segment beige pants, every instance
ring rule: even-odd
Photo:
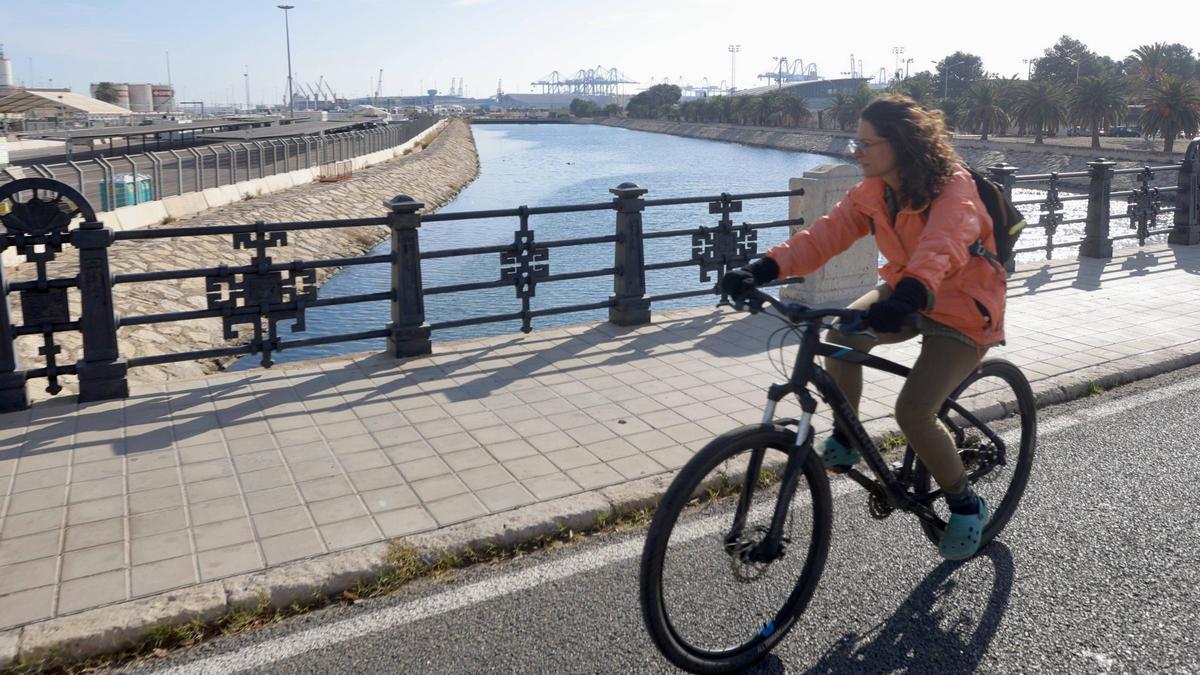
[[[941,405],[954,389],[978,366],[983,351],[953,338],[939,335],[924,335],[921,351],[897,399],[895,415],[898,424],[911,446],[945,492],[958,495],[967,488],[966,474],[953,439],[937,418]],[[861,365],[827,358],[825,367],[846,396],[850,405],[857,413],[862,394],[863,378]],[[866,352],[878,344],[891,344],[908,340],[918,335],[918,329],[904,326],[899,332],[878,334],[878,341],[867,335],[848,335],[832,330],[826,338],[830,342]],[[851,304],[850,308],[864,310],[874,303],[890,296],[892,289],[884,283]]]

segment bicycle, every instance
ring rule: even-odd
[[[910,446],[900,462],[888,463],[831,377],[816,361],[815,356],[852,362],[905,378],[911,369],[886,359],[822,341],[820,331],[864,332],[864,312],[846,309],[816,309],[785,303],[755,288],[745,295],[749,311],[756,314],[768,303],[801,341],[787,383],[770,385],[762,423],[732,430],[712,440],[684,465],[665,493],[651,522],[640,563],[639,594],[645,625],[660,651],[675,665],[692,672],[711,673],[742,669],[760,660],[788,633],[811,600],[827,560],[832,526],[831,482],[813,445],[813,422],[818,396],[828,404],[837,423],[846,429],[874,479],[852,467],[843,473],[867,491],[870,516],[882,520],[898,509],[916,515],[924,534],[936,547],[948,516],[940,490]],[[1031,387],[1022,372],[1007,360],[988,358],[950,395],[938,415],[954,438],[972,484],[993,510],[981,538],[983,547],[1008,524],[1025,489],[1031,469],[1036,441],[1036,409]],[[802,413],[799,419],[775,419],[776,406],[792,393],[797,397]],[[731,568],[715,580],[699,577],[704,561]],[[677,580],[667,573],[677,558],[683,561],[680,591],[667,586]],[[728,640],[720,633],[734,627],[739,635]],[[729,590],[729,599],[711,600],[720,590]]]

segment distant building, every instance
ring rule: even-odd
[[[746,96],[761,95],[771,91],[780,90],[803,97],[806,101],[810,110],[814,111],[827,109],[832,106],[833,99],[838,94],[852,94],[869,82],[869,78],[839,78],[837,79],[822,79],[790,83],[786,82],[782,86],[772,85],[736,90],[733,96]]]

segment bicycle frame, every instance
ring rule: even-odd
[[[778,557],[783,548],[782,536],[791,502],[800,478],[803,464],[812,448],[812,419],[818,404],[807,385],[812,384],[831,409],[836,423],[850,435],[877,481],[852,468],[846,474],[870,493],[885,500],[890,508],[908,511],[924,521],[940,527],[942,523],[929,505],[942,494],[941,489],[910,495],[901,477],[911,476],[915,455],[909,447],[899,474],[888,465],[843,393],[826,370],[817,364],[815,356],[820,356],[856,364],[902,377],[910,375],[910,368],[877,356],[821,341],[819,332],[825,327],[820,320],[810,320],[804,326],[800,347],[788,383],[770,385],[763,425],[779,423],[797,426],[796,441],[790,450],[767,536],[745,554],[752,562],[768,562]],[[740,539],[746,521],[754,487],[765,453],[765,447],[752,450],[732,528],[725,538],[726,549],[732,549]],[[947,417],[948,411],[954,411],[984,433],[997,450],[998,461],[995,465],[983,467],[968,477],[973,480],[1005,461],[1005,446],[998,434],[953,399],[960,393],[958,388],[939,411],[939,416],[952,430],[957,428]],[[803,413],[799,420],[775,420],[776,405],[790,394],[797,395]]]

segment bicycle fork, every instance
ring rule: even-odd
[[[724,539],[725,550],[732,555],[737,555],[747,562],[756,563],[769,563],[781,557],[785,552],[787,543],[784,532],[792,501],[799,482],[808,453],[812,451],[812,432],[811,421],[816,405],[806,390],[801,396],[804,411],[797,423],[797,429],[794,443],[789,449],[788,456],[771,520],[763,539],[752,546],[748,546],[742,537],[750,507],[761,470],[766,448],[762,447],[752,450],[732,526]],[[764,424],[772,424],[777,400],[772,396],[768,403],[764,416]]]

